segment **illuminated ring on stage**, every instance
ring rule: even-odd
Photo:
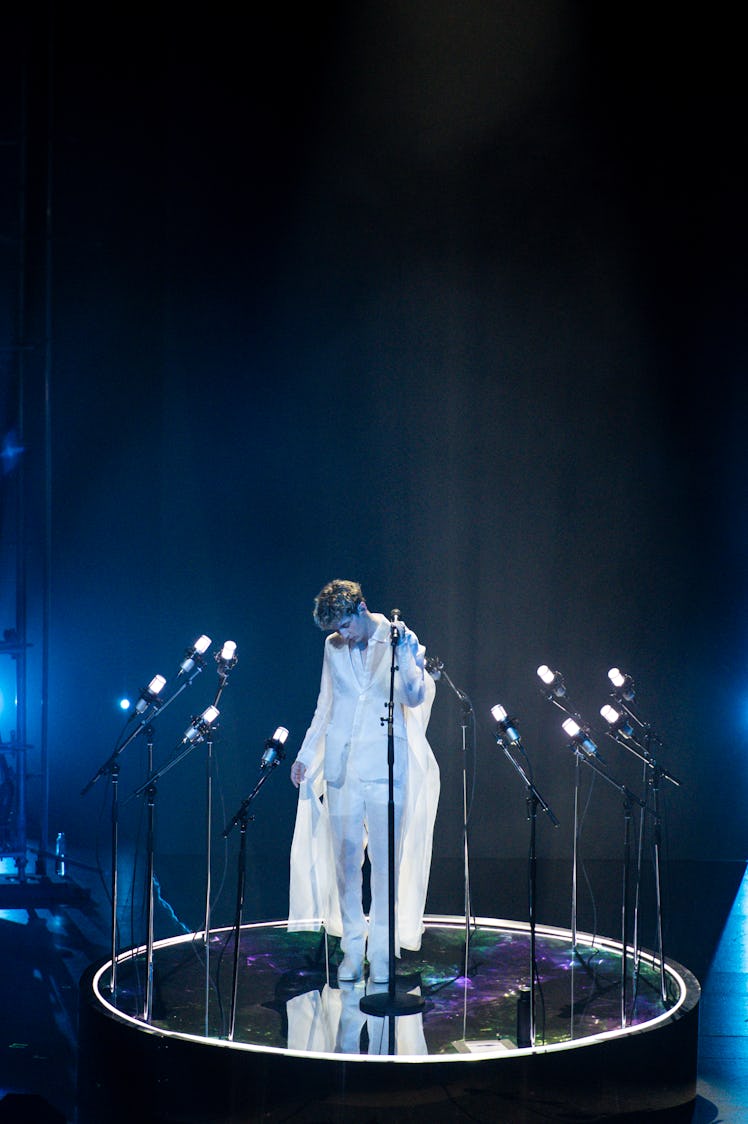
[[[619,1020],[621,943],[578,933],[576,954],[568,930],[536,925],[538,1034],[535,1047],[516,1045],[529,975],[529,925],[519,922],[477,917],[470,941],[469,977],[463,975],[465,918],[428,916],[421,952],[403,954],[403,988],[418,991],[426,998],[425,1014],[387,1019],[360,1014],[357,1004],[369,985],[336,985],[337,941],[325,946],[318,931],[288,933],[285,920],[242,926],[239,999],[234,1042],[219,1035],[214,994],[205,1009],[204,934],[186,934],[154,944],[155,1002],[150,1025],[140,1017],[139,997],[146,947],[129,950],[119,955],[117,1005],[108,997],[111,961],[91,966],[81,981],[79,1069],[79,1124],[130,1121],[147,1105],[149,1122],[176,1120],[198,1124],[251,1120],[251,1106],[262,1105],[262,1121],[280,1120],[311,1104],[345,1122],[397,1108],[426,1108],[436,1120],[440,1102],[485,1121],[503,1119],[511,1101],[514,1121],[523,1102],[549,1117],[658,1110],[686,1104],[696,1097],[699,983],[686,968],[666,959],[667,1008],[660,997],[660,962],[651,952],[641,951],[631,1026]],[[234,947],[231,929],[211,930],[212,963],[223,945]],[[230,1002],[230,955],[222,956],[223,1004]],[[396,1051],[378,1034],[385,1023],[396,1023]],[[332,1025],[335,1040],[324,1040]]]

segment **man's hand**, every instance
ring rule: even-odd
[[[306,772],[306,768],[304,764],[298,760],[295,760],[290,771],[290,777],[293,784],[297,789],[300,784],[305,778]]]
[[[418,647],[418,637],[399,619],[391,622],[392,631],[397,632],[397,645],[400,650],[406,649],[412,654],[416,654]]]

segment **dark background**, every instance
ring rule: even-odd
[[[493,886],[521,867],[529,845],[523,785],[494,743],[490,706],[500,700],[517,718],[538,786],[562,823],[537,823],[541,864],[570,859],[575,761],[535,675],[540,662],[562,669],[574,706],[591,725],[615,779],[640,791],[640,762],[605,738],[599,716],[612,664],[635,676],[637,709],[663,738],[662,762],[682,783],[665,788],[667,858],[735,861],[746,858],[745,507],[745,94],[737,27],[724,15],[565,3],[391,2],[261,11],[220,8],[188,15],[182,6],[34,6],[8,30],[7,106],[24,59],[31,75],[32,213],[41,223],[45,158],[52,168],[51,573],[48,699],[39,682],[43,400],[38,369],[30,366],[25,462],[30,498],[31,741],[37,743],[36,704],[48,706],[51,834],[65,829],[72,858],[99,843],[106,865],[108,792],[102,780],[83,798],[80,790],[112,750],[122,722],[115,702],[161,673],[169,677],[198,633],[237,641],[239,661],[221,702],[216,813],[219,829],[255,783],[264,741],[281,722],[294,757],[316,702],[323,639],[310,618],[313,595],[333,576],[360,579],[372,610],[397,608],[475,706],[475,753],[462,754],[459,703],[441,681],[429,733],[443,774],[432,886],[462,855],[462,767],[468,759],[472,856],[493,865]],[[250,831],[251,916],[284,902],[295,802],[286,761],[260,793]],[[199,890],[204,834],[204,746],[161,779],[156,809],[159,855],[184,860]],[[584,770],[584,855],[617,861],[624,836],[621,794]],[[218,686],[210,664],[157,725],[156,761],[164,760]],[[143,853],[142,800],[123,809],[125,845]],[[122,757],[122,797],[145,775],[140,741]],[[31,778],[28,796],[33,829],[43,781]],[[31,262],[43,262],[45,247],[32,226]],[[487,893],[474,905],[488,915],[501,905]],[[13,368],[6,363],[6,402],[13,404]],[[42,294],[31,291],[40,326]],[[229,884],[236,837],[226,853]]]

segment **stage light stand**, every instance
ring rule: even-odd
[[[118,944],[118,847],[119,825],[119,779],[120,769],[119,758],[123,751],[155,721],[193,681],[202,670],[204,665],[198,647],[205,651],[212,641],[206,636],[202,636],[185,654],[190,660],[189,673],[186,669],[186,659],[180,666],[179,676],[189,674],[167,700],[161,700],[160,693],[166,681],[163,676],[157,675],[152,679],[147,687],[142,689],[134,713],[140,715],[140,721],[125,740],[117,744],[113,752],[90,779],[81,791],[81,796],[85,796],[102,776],[109,775],[111,787],[111,900],[110,904],[111,922],[111,957],[110,994],[116,1007]]]
[[[579,755],[576,755],[575,763],[574,790],[572,877],[571,898],[571,916],[572,954],[578,957],[577,942],[578,878],[579,839],[580,831],[580,818],[579,811],[581,784],[581,769]],[[578,717],[568,697],[563,675],[557,670],[543,664],[538,667],[537,674],[543,685],[541,690],[545,698],[574,721]]]
[[[212,728],[206,738],[206,863],[205,886],[205,913],[203,942],[205,951],[205,967],[204,980],[205,1002],[204,1023],[206,1038],[209,1034],[210,980],[210,942],[211,920],[212,864],[212,797],[214,766]],[[215,656],[218,678],[218,686],[212,705],[217,708],[231,672],[238,662],[235,642],[227,640]]]
[[[260,767],[261,771],[260,776],[252,791],[242,802],[237,811],[224,827],[223,836],[226,840],[235,826],[239,826],[240,834],[237,868],[237,883],[234,928],[234,940],[231,1001],[228,1036],[229,1042],[234,1040],[237,1005],[238,987],[239,957],[242,919],[246,886],[246,847],[247,827],[250,820],[249,810],[253,801],[271,774],[285,756],[285,746],[289,730],[283,727],[278,727],[271,738],[266,741]]]
[[[621,794],[624,814],[624,821],[621,926],[621,943],[622,949],[621,972],[621,1027],[625,1028],[627,1024],[628,954],[628,933],[631,833],[631,810],[634,803],[644,809],[647,805],[623,784],[615,779],[608,771],[587,728],[582,726],[574,720],[567,720],[561,725],[569,738],[569,744],[579,762],[581,760]]]
[[[470,924],[473,917],[470,878],[469,847],[469,809],[467,775],[467,734],[468,720],[474,713],[472,704],[466,693],[456,686],[447,673],[441,660],[437,657],[428,657],[425,662],[426,671],[436,680],[443,678],[461,703],[462,797],[463,829],[463,860],[465,939],[463,967],[465,978],[469,979]],[[465,1018],[466,1016],[467,990],[465,996]]]
[[[640,827],[639,864],[639,880],[641,876],[641,857],[645,832],[646,813],[649,809],[646,798],[647,788],[652,791],[653,849],[658,954],[660,963],[660,987],[663,1004],[668,1005],[667,982],[666,984],[661,874],[662,821],[660,784],[663,779],[679,788],[681,781],[660,766],[652,751],[652,744],[659,741],[648,723],[644,722],[629,705],[635,696],[634,683],[630,676],[615,668],[609,672],[609,678],[615,689],[613,695],[617,705],[606,704],[599,711],[608,724],[607,733],[613,740],[642,761],[644,765],[643,781],[644,789]],[[638,977],[640,955],[638,941],[639,884],[637,881],[637,896],[635,910],[634,950],[636,979]],[[637,725],[638,732],[634,731],[629,718]]]
[[[525,785],[527,808],[527,817],[530,824],[528,898],[528,913],[530,936],[530,985],[529,1008],[529,1045],[534,1049],[536,1038],[536,897],[537,875],[536,835],[537,810],[539,805],[555,827],[559,827],[559,822],[552,810],[537,789],[532,779],[510,750],[515,747],[520,750],[529,764],[529,760],[522,744],[514,719],[510,718],[502,705],[496,704],[491,712],[497,724],[496,740]]]
[[[137,796],[145,794],[147,802],[147,863],[148,911],[146,947],[146,989],[143,1020],[150,1022],[152,1006],[153,960],[153,902],[155,839],[155,805],[157,782],[191,751],[194,747],[204,741],[220,715],[216,706],[208,706],[200,717],[193,718],[191,723],[173,754],[160,768],[154,771],[152,757],[152,746],[149,747],[148,774],[146,780],[132,792],[127,802]]]

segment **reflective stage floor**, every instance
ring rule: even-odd
[[[669,960],[662,971],[654,955],[644,952],[636,965],[629,949],[624,977],[621,945],[578,933],[575,951],[570,932],[539,926],[535,933],[536,984],[530,989],[530,933],[527,924],[481,918],[471,927],[467,950],[464,918],[429,916],[421,950],[398,961],[398,991],[422,997],[418,1012],[389,1018],[362,1012],[360,1003],[365,994],[388,992],[388,985],[337,983],[339,948],[318,931],[289,933],[284,922],[243,925],[233,995],[234,937],[231,929],[189,935],[155,943],[152,984],[148,990],[146,949],[132,949],[117,957],[116,996],[111,995],[111,962],[91,966],[80,984],[79,1120],[84,1124],[125,1120],[189,1122],[294,1121],[450,1120],[513,1121],[548,1119],[600,1120],[605,1115],[679,1109],[696,1096],[699,984],[689,971]]]

